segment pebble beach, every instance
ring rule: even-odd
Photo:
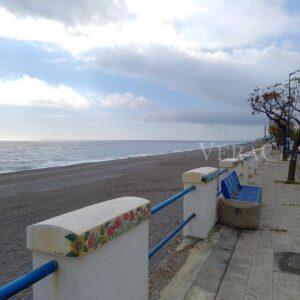
[[[181,190],[183,186],[181,181],[183,172],[203,166],[211,166],[218,167],[218,159],[221,151],[223,158],[232,156],[238,146],[228,146],[221,149],[214,148],[205,153],[201,150],[136,158],[95,163],[90,163],[71,166],[3,174],[0,175],[0,210],[1,214],[0,227],[1,244],[0,251],[0,281],[1,285],[31,270],[32,257],[30,251],[26,249],[26,226],[77,209],[114,198],[125,196],[136,196],[148,199],[154,205]],[[185,254],[181,254],[176,264],[172,263],[172,269],[168,264],[168,260],[175,258],[172,254],[181,240],[181,235],[179,235],[167,245],[149,261],[150,298],[155,299],[156,295],[184,260]],[[178,201],[167,208],[161,211],[150,219],[149,248],[153,246],[182,220],[182,201]],[[15,297],[15,299],[32,299],[31,289],[27,289]],[[249,147],[249,144],[242,145],[246,151]],[[158,277],[165,280],[151,280]]]

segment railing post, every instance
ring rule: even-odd
[[[243,175],[241,179],[241,184],[246,185],[244,184],[249,184],[249,180],[250,162],[250,158],[248,154],[239,154],[239,159],[241,160],[242,164],[242,173]]]
[[[257,148],[254,150],[256,154],[256,161],[255,159],[256,165],[256,169],[258,169],[262,162],[262,148]]]
[[[270,144],[266,144],[264,145],[265,149],[265,159],[268,159],[269,157],[270,152],[271,154],[272,149],[272,145]]]
[[[256,170],[255,159],[256,161],[256,155],[254,151],[251,151],[246,153],[248,156],[249,154],[249,178],[253,177],[254,174]]]
[[[27,247],[33,251],[33,264],[34,268],[54,258],[58,263],[59,267],[58,271],[35,284],[33,288],[33,300],[71,300],[94,299],[113,300],[118,299],[133,300],[148,299],[148,219],[150,215],[150,208],[149,201],[135,197],[123,197],[90,206],[27,227]]]
[[[261,162],[263,162],[267,160],[269,156],[271,148],[272,147],[271,144],[265,144],[260,148],[261,150],[260,154],[261,160]]]
[[[199,238],[207,238],[209,232],[216,222],[217,214],[216,212],[217,208],[217,196],[216,198],[217,187],[218,169],[210,167],[204,167],[191,170],[183,174],[184,187],[186,188],[191,185],[195,185],[197,189],[184,196],[184,219],[195,212],[196,216],[183,230],[183,236],[191,236]]]
[[[267,154],[269,155],[272,151],[272,145],[271,144],[267,144]]]
[[[269,148],[270,144],[264,144],[261,149],[262,149],[262,160],[265,161],[268,157],[269,152]]]
[[[236,158],[226,158],[228,159],[220,160],[219,163],[219,167],[222,168],[226,168],[228,171],[226,173],[222,174],[224,176],[220,176],[219,181],[220,183],[222,179],[230,174],[233,170],[236,171],[236,172],[241,182],[244,177],[243,170],[243,166],[241,160]]]

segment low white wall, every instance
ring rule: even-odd
[[[33,300],[73,300],[94,299],[113,300],[117,299],[134,300],[146,300],[148,296],[148,230],[150,211],[149,201],[135,197],[123,197],[94,205],[27,227],[27,247],[33,251],[33,267],[35,268],[44,263],[54,259],[58,262],[59,270],[36,284],[33,289]]]
[[[241,184],[243,184],[244,185],[249,183],[249,177],[250,163],[250,159],[249,155],[245,154],[239,154],[239,157],[242,163],[242,173],[243,175],[241,179]]]
[[[270,154],[272,150],[272,145],[270,144],[264,144],[262,147],[262,159],[263,161],[266,160],[270,159]]]
[[[256,168],[255,159],[256,159],[256,155],[254,151],[250,151],[250,152],[245,153],[248,154],[249,158],[249,180],[251,183],[251,178],[254,176]]]
[[[256,158],[256,169],[258,169],[261,164],[263,159],[262,154],[262,148],[257,148],[256,150],[255,148]]]
[[[184,187],[186,188],[192,185],[196,185],[196,189],[184,196],[184,201],[183,205],[184,209],[184,219],[191,215],[192,213],[196,213],[196,217],[191,220],[183,229],[183,236],[191,236],[199,238],[207,238],[210,231],[215,224],[217,217],[217,199],[216,195],[217,191],[218,169],[210,167],[201,167],[203,168],[194,169],[183,174]]]

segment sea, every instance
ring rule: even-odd
[[[188,151],[207,148],[223,146],[227,145],[245,143],[245,141],[163,141],[143,141],[141,140],[129,141],[55,141],[0,141],[0,173],[6,173],[20,171],[72,165],[91,162],[96,162],[147,156]]]

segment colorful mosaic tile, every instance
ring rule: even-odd
[[[70,241],[70,250],[65,256],[72,257],[76,257],[81,256],[97,248],[118,236],[136,226],[151,216],[151,212],[150,203],[125,213],[107,222],[80,235],[77,235],[73,233],[67,235],[64,237]]]

